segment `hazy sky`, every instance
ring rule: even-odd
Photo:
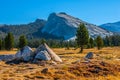
[[[104,23],[120,21],[120,0],[0,0],[0,24],[20,24],[32,22],[37,18],[44,19],[48,20],[47,19],[50,13],[55,12],[66,12],[66,13],[79,18],[90,23],[91,23],[99,25]]]

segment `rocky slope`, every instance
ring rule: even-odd
[[[65,40],[74,39],[76,34],[76,29],[78,28],[79,24],[84,23],[88,30],[91,37],[93,37],[93,38],[99,35],[103,37],[105,37],[107,35],[112,35],[112,33],[97,26],[93,24],[88,23],[77,18],[71,16],[65,13],[52,13],[48,18],[48,20],[44,27],[43,26],[42,32],[45,32],[56,36],[63,37],[64,37]]]

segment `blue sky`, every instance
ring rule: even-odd
[[[112,22],[120,21],[120,0],[0,0],[0,24],[22,24],[31,22],[36,21],[34,20],[38,18],[43,19],[47,19],[50,13],[55,12],[66,12],[66,13],[79,18],[90,23],[92,23],[98,25],[105,23]]]

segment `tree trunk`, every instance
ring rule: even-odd
[[[99,50],[102,48],[98,47],[98,51]]]
[[[83,45],[81,45],[81,48],[80,53],[84,52],[83,51]]]

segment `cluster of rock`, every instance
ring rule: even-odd
[[[44,61],[42,60],[47,61],[52,60],[58,62],[62,62],[62,61],[59,56],[54,53],[47,45],[48,44],[43,43],[45,44],[40,45],[35,51],[31,51],[33,50],[28,46],[23,47],[22,49],[18,51],[15,55],[2,55],[0,56],[0,60],[3,60],[7,62],[8,63],[12,63],[27,62],[31,62],[35,63],[39,61]]]
[[[39,63],[44,64],[45,62],[43,61],[52,61],[53,64],[57,64],[53,61],[59,62],[63,62],[62,61],[59,56],[54,53],[52,49],[49,48],[47,44],[43,43],[45,44],[40,45],[34,52],[29,46],[26,46],[21,49],[14,55],[15,54],[9,55],[0,55],[0,60],[5,61],[7,62],[5,63],[13,63],[17,64],[21,62],[26,62]],[[87,53],[87,54],[84,58],[85,61],[89,62],[93,57],[94,56],[92,52],[91,52]],[[78,60],[76,61],[75,62],[75,63],[79,62],[82,60]]]

